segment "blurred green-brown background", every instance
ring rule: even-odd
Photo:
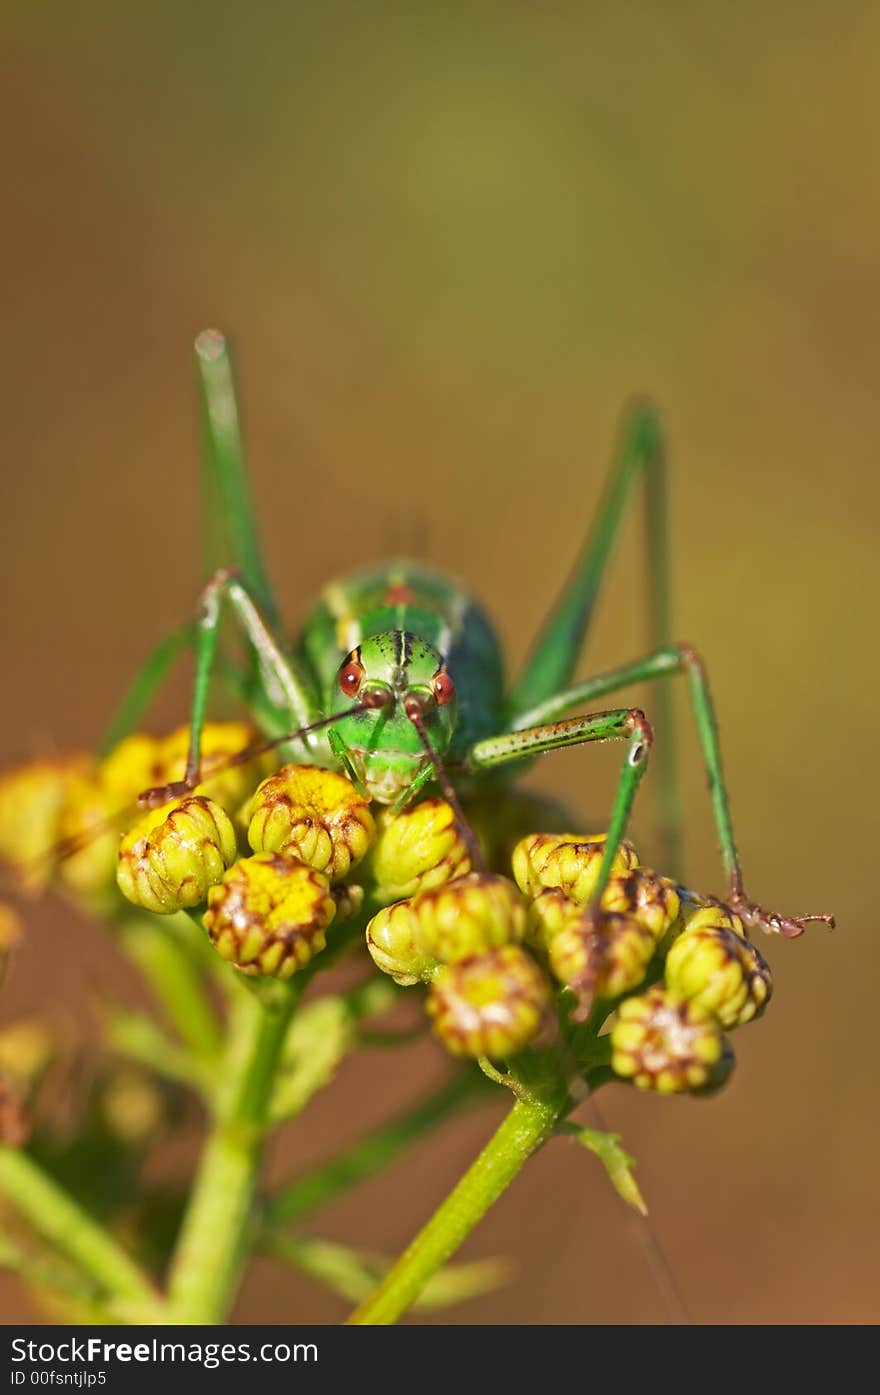
[[[5,20],[3,231],[2,728],[3,762],[92,742],[145,650],[191,611],[201,574],[191,338],[204,324],[219,324],[235,339],[252,475],[271,563],[293,626],[322,581],[391,550],[417,551],[471,583],[496,617],[512,662],[519,660],[578,547],[605,469],[621,401],[638,389],[662,404],[670,438],[676,630],[703,648],[713,678],[737,827],[751,893],[786,911],[835,909],[840,929],[767,945],[778,989],[766,1021],[737,1037],[739,1067],[728,1090],[711,1103],[605,1092],[603,1111],[637,1157],[655,1228],[694,1320],[814,1322],[878,1318],[878,919],[873,862],[879,768],[876,736],[880,290],[880,192],[876,172],[880,10],[871,4],[360,4],[7,6]],[[546,1149],[476,1232],[465,1255],[510,1254],[518,1270],[510,1287],[437,1320],[523,1322],[664,1321],[665,1312],[638,1236],[592,1159],[560,1143]],[[492,1110],[465,1119],[320,1218],[321,1234],[394,1253],[408,1239],[487,1136]],[[395,1055],[355,1057],[274,1150],[277,1177],[351,1139],[442,1077],[444,1058],[428,1043]],[[112,966],[99,928],[50,903],[28,911],[30,935],[0,1004],[4,1021],[39,1008],[83,1018],[95,978],[136,987]],[[619,551],[585,662],[608,667],[645,647],[639,531],[632,525]],[[237,1321],[339,1321],[345,1307],[300,1276],[258,1264],[236,1309]],[[548,757],[530,779],[592,817],[606,812],[620,752],[594,748]],[[721,891],[715,841],[693,730],[680,700],[692,882]],[[0,1288],[6,1322],[35,1313],[7,1277]],[[647,857],[653,834],[649,775],[636,832]],[[157,715],[183,718],[183,679]]]

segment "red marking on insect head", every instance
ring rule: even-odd
[[[415,594],[411,588],[407,585],[402,583],[396,583],[389,586],[385,595],[385,603],[388,605],[411,605],[415,603],[416,599]]]

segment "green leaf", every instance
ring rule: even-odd
[[[624,1149],[620,1135],[595,1129],[583,1128],[573,1125],[565,1125],[562,1131],[599,1158],[614,1188],[625,1202],[643,1215],[647,1215],[647,1206],[633,1174],[634,1160]]]
[[[350,1302],[358,1302],[367,1297],[391,1266],[389,1258],[317,1238],[315,1237],[270,1237],[266,1245],[268,1252],[295,1266]],[[430,1278],[414,1306],[423,1310],[444,1308],[486,1294],[509,1280],[511,1271],[509,1263],[500,1257],[466,1263],[445,1265]]]

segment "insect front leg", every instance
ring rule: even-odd
[[[495,768],[515,760],[552,750],[606,740],[626,740],[627,749],[607,834],[592,909],[597,913],[601,895],[608,882],[617,852],[626,832],[637,788],[644,774],[653,742],[653,730],[644,713],[639,708],[620,708],[541,724],[480,741],[472,747],[465,761],[466,768],[475,773]]]
[[[147,791],[140,798],[145,806],[157,806],[196,788],[201,781],[201,741],[218,638],[222,603],[228,601],[255,653],[266,692],[273,706],[284,714],[287,725],[298,730],[313,724],[318,715],[317,698],[308,680],[283,652],[244,584],[233,572],[223,568],[212,577],[202,594],[196,642],[196,668],[190,712],[190,742],[183,780]],[[305,753],[313,753],[322,741],[322,736],[302,734],[301,740]]]
[[[546,701],[570,682],[581,656],[595,606],[614,547],[639,481],[643,484],[647,578],[648,641],[652,649],[668,646],[672,642],[665,449],[660,418],[650,404],[639,402],[624,417],[619,443],[587,539],[566,585],[541,630],[525,666],[505,704],[510,727],[522,727],[521,715]],[[665,866],[680,874],[682,809],[671,697],[663,690],[658,695],[655,717],[662,740],[658,743],[657,758]]]
[[[563,690],[520,715],[515,724],[524,728],[522,734],[561,717],[566,712],[633,684],[677,674],[687,675],[692,708],[707,776],[724,869],[728,883],[728,902],[748,927],[781,933],[789,938],[799,935],[809,921],[823,921],[833,926],[833,917],[824,914],[789,917],[765,910],[748,898],[744,889],[742,870],[734,835],[720,746],[717,720],[705,664],[697,651],[690,645],[680,643],[664,647],[628,665],[593,677]]]

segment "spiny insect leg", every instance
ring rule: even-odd
[[[666,468],[662,428],[659,416],[650,403],[638,401],[625,413],[615,454],[586,540],[569,580],[537,638],[527,662],[507,701],[509,725],[520,729],[528,723],[520,718],[570,683],[580,659],[594,609],[614,547],[635,495],[634,490],[640,478],[644,486],[644,503],[648,628],[648,644],[655,650],[672,643]],[[658,790],[663,840],[663,865],[671,872],[682,875],[681,843],[682,811],[671,693],[659,691],[655,718],[664,738],[657,748]]]

